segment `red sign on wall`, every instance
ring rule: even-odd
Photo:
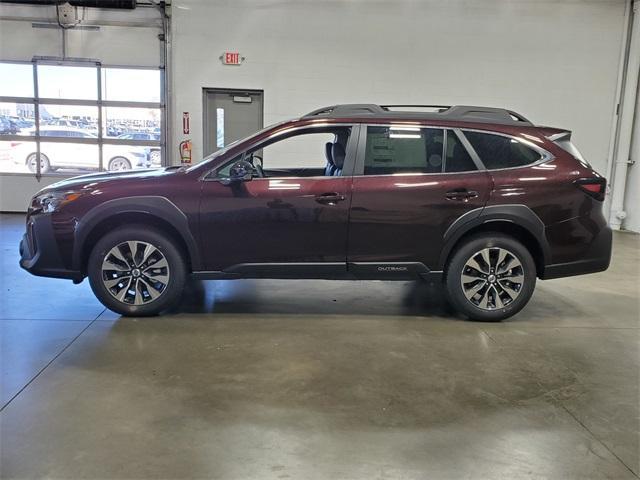
[[[221,55],[220,59],[221,59],[223,64],[228,65],[240,65],[244,59],[244,57],[241,57],[239,52],[225,52]]]
[[[182,121],[183,127],[183,134],[188,134],[190,133],[190,129],[189,112],[183,112],[183,117]]]

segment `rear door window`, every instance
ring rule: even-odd
[[[467,150],[462,143],[453,130],[447,130],[446,145],[445,168],[445,172],[460,172],[473,171],[477,170],[477,166],[472,159]]]
[[[444,129],[408,127],[401,126],[381,127],[369,126],[367,130],[364,170],[364,175],[380,175],[420,173],[442,173],[443,167]]]
[[[537,162],[543,157],[539,152],[529,147],[522,142],[514,138],[500,135],[470,131],[464,131],[464,134],[471,144],[487,169],[499,169],[525,166]]]

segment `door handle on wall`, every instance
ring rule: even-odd
[[[315,196],[315,201],[321,204],[330,205],[336,205],[338,202],[346,200],[345,196],[336,192],[328,192],[323,194]]]

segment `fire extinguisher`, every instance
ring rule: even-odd
[[[179,143],[179,148],[180,156],[182,164],[186,164],[190,165],[192,162],[192,144],[191,140],[185,140]]]

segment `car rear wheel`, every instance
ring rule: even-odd
[[[152,166],[159,166],[161,163],[161,154],[160,150],[152,150],[149,155]]]
[[[536,281],[536,269],[534,261],[528,249],[518,241],[506,235],[497,233],[484,233],[470,238],[455,251],[446,269],[445,280],[448,297],[454,308],[473,320],[486,321],[500,321],[517,313],[527,304],[533,293]]]
[[[112,231],[99,240],[90,255],[88,263],[88,275],[93,292],[106,307],[125,316],[147,316],[156,315],[177,303],[181,297],[186,277],[186,268],[182,254],[174,242],[161,232],[145,226],[130,226]]]
[[[27,158],[26,164],[29,170],[33,173],[37,173],[37,153],[31,153]],[[48,158],[45,154],[40,153],[40,173],[46,173],[50,171],[51,167],[50,162]]]
[[[108,171],[122,171],[131,170],[132,166],[129,160],[123,157],[115,157],[110,160],[108,164]]]

